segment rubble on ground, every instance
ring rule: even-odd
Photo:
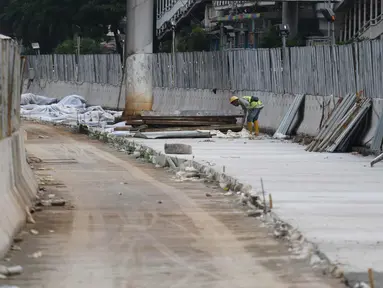
[[[294,136],[292,140],[294,143],[298,143],[298,144],[306,146],[307,145],[311,143],[315,137],[304,134],[299,134],[295,136]]]
[[[2,265],[0,265],[0,275],[9,276],[17,275],[22,273],[23,271],[23,270],[22,266],[18,265],[14,266],[9,266],[9,267]]]
[[[40,233],[35,229],[31,229],[30,232],[32,235],[37,235]]]
[[[43,253],[42,255],[42,251],[39,251],[35,252],[27,257],[32,258],[36,258],[34,259],[42,257]]]

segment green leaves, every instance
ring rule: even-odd
[[[92,39],[88,38],[83,38],[81,39],[80,48],[80,54],[100,54],[101,52],[101,48],[99,43]],[[77,48],[77,42],[71,39],[68,39],[63,42],[56,47],[54,51],[55,54],[76,54]]]
[[[41,53],[51,53],[62,42],[60,49],[69,50],[70,42],[62,43],[68,39],[72,39],[76,32],[80,32],[82,37],[87,38],[102,39],[106,34],[108,25],[116,27],[125,14],[126,0],[16,0],[0,0],[0,22],[1,32],[8,34],[12,34],[18,38],[23,40],[24,45],[28,46],[33,42],[40,42]]]
[[[196,25],[191,27],[191,31],[189,26],[183,29],[179,32],[180,38],[179,36],[177,47],[177,51],[181,52],[194,51],[208,51],[209,49],[209,41],[205,31],[200,25]]]

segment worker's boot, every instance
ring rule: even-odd
[[[249,139],[250,139],[254,138],[252,134],[253,127],[253,123],[252,122],[248,122],[247,125],[247,129],[249,132]]]
[[[254,128],[255,136],[258,136],[259,134],[259,124],[257,119],[255,122],[254,120]]]

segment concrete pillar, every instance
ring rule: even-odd
[[[126,45],[127,51],[126,68],[126,100],[124,116],[136,115],[145,110],[151,110],[153,101],[152,88],[152,63],[153,41],[153,18],[154,0],[127,0],[127,41]]]
[[[288,24],[290,28],[290,32],[289,39],[291,39],[297,36],[298,31],[299,7],[298,2],[282,2],[282,24]]]

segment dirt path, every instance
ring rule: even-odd
[[[74,207],[50,207],[34,214],[37,224],[25,228],[38,229],[39,235],[29,235],[21,244],[22,251],[15,251],[10,254],[11,263],[24,265],[24,274],[2,282],[23,287],[102,287],[141,288],[162,287],[166,288],[195,287],[223,288],[256,287],[274,288],[285,287],[344,287],[339,282],[314,274],[307,264],[290,258],[285,245],[271,238],[257,220],[247,217],[226,197],[201,183],[191,182],[176,183],[168,172],[137,161],[102,144],[54,127],[27,123],[23,126],[28,131],[27,149],[29,153],[43,160],[42,166],[50,170],[34,170],[38,175],[51,175],[66,186],[47,187],[47,193],[53,193],[71,201]],[[42,257],[36,259],[27,256],[37,251],[42,251]],[[210,193],[213,197],[206,197],[205,193]]]

